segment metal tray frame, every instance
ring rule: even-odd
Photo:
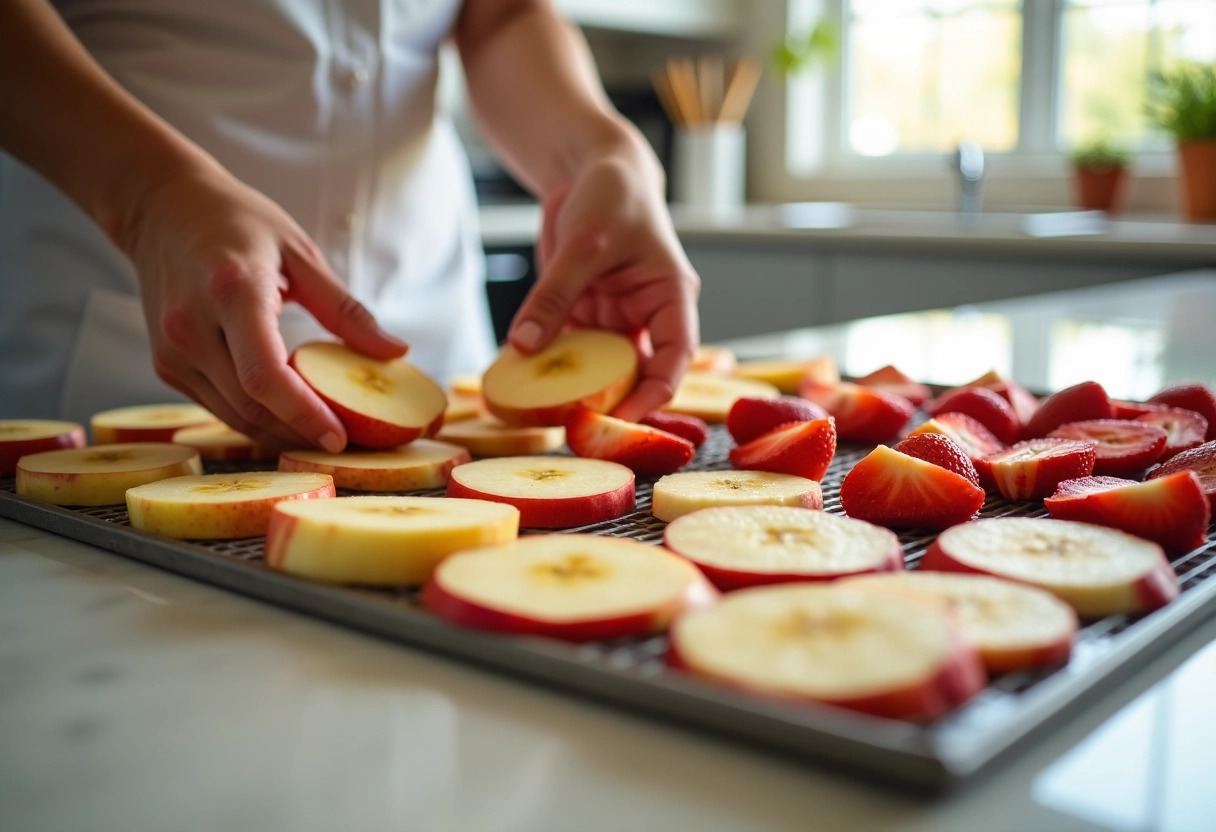
[[[882,782],[931,793],[954,788],[1009,759],[1018,746],[1102,695],[1104,690],[1134,674],[1164,648],[1180,640],[1216,607],[1216,543],[1212,529],[1204,546],[1172,560],[1183,591],[1175,602],[1144,617],[1114,616],[1085,624],[1067,666],[1056,670],[1012,673],[997,678],[974,700],[928,726],[881,719],[824,706],[781,704],[704,682],[665,666],[666,636],[574,645],[549,639],[489,634],[458,628],[432,617],[418,605],[416,590],[369,590],[316,583],[269,570],[261,562],[262,540],[180,542],[131,529],[124,507],[69,509],[19,498],[10,477],[0,479],[0,515],[116,552],[121,555],[329,621],[667,720],[711,731]],[[565,532],[612,534],[652,542],[660,542],[664,525],[649,514],[652,480],[638,479],[638,508],[625,518]],[[826,511],[840,512],[838,485],[852,465],[869,451],[868,447],[842,446],[823,482]],[[717,427],[690,469],[728,470],[729,436]],[[1008,502],[990,493],[982,516],[1031,516],[1044,514],[1040,504]],[[908,565],[912,567],[936,535],[912,532],[900,535]],[[226,466],[212,470],[247,470]]]

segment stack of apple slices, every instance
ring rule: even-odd
[[[130,523],[134,528],[179,539],[232,539],[266,535],[272,510],[280,501],[334,498],[335,490],[332,478],[326,474],[308,473],[260,472],[174,477],[129,489],[125,495]]]
[[[669,658],[672,665],[736,688],[795,701],[815,701],[891,718],[922,721],[933,719],[968,700],[985,686],[984,670],[973,650],[963,641],[951,619],[930,606],[894,596],[877,603],[874,594],[833,584],[787,584],[746,589],[726,595],[716,606],[685,613],[672,626]]]
[[[771,360],[752,360],[739,363],[734,370],[734,374],[741,378],[770,384],[784,393],[791,394],[797,393],[801,384],[808,379],[825,384],[837,384],[841,381],[837,364],[833,356],[827,354],[808,359],[796,360],[775,359]]]
[[[663,542],[671,550],[695,563],[718,588],[727,591],[749,586],[796,581],[823,581],[870,572],[885,572],[903,569],[903,551],[895,534],[887,529],[849,518],[806,509],[778,506],[736,506],[703,509],[683,516],[667,525]]]
[[[252,439],[221,422],[214,422],[180,429],[173,434],[172,441],[195,449],[204,461],[259,461],[273,459],[275,455],[274,451],[260,445]]]
[[[25,455],[53,450],[85,447],[86,441],[83,427],[79,424],[72,422],[45,420],[0,420],[0,476],[13,474],[19,459]]]
[[[1028,668],[1057,666],[1067,662],[1077,628],[1077,616],[1071,607],[1048,592],[1030,586],[983,575],[923,571],[863,575],[841,584],[855,589],[899,596],[931,604],[958,622],[962,636],[979,654],[989,672],[995,674]]]
[[[96,506],[122,504],[128,489],[167,478],[201,473],[202,467],[198,453],[192,448],[169,443],[118,443],[94,447],[61,449],[23,456],[18,462],[16,470],[16,491],[19,496],[64,506]]]
[[[534,456],[473,461],[453,469],[447,488],[447,496],[500,502],[515,506],[521,512],[521,525],[530,528],[568,528],[587,525],[617,518],[631,512],[635,505],[635,479],[632,470],[620,464],[594,459]]]
[[[360,354],[341,344],[326,342],[314,342],[300,346],[291,357],[291,364],[310,387],[324,400],[343,423],[351,442],[368,448],[383,449],[398,447],[420,437],[434,435],[442,424],[447,403],[442,389],[423,373],[403,360],[376,360]]]
[[[608,412],[624,399],[633,388],[637,380],[638,360],[634,344],[622,335],[606,331],[585,329],[561,333],[544,349],[532,355],[525,355],[508,346],[482,377],[482,393],[487,409],[506,424],[517,426],[564,426],[568,415],[580,408],[602,413]]]
[[[100,412],[91,417],[90,428],[94,444],[142,442],[171,442],[176,431],[181,428],[217,422],[216,417],[204,408],[188,403],[129,406]]]
[[[509,426],[493,417],[478,417],[444,425],[438,435],[439,440],[463,446],[475,457],[501,457],[534,455],[556,450],[565,443],[565,429],[559,426]]]
[[[653,485],[651,511],[657,519],[668,522],[695,511],[718,506],[760,505],[791,506],[809,509],[821,509],[823,505],[822,490],[817,481],[794,475],[756,471],[698,471],[672,474],[662,477]]]
[[[519,512],[513,506],[477,500],[394,496],[358,496],[330,500],[282,502],[275,506],[267,534],[264,559],[270,568],[321,581],[381,586],[422,584],[441,560],[455,552],[514,541],[519,528]]]
[[[585,535],[548,535],[523,538],[505,546],[490,547],[455,554],[440,563],[421,594],[425,607],[446,620],[461,626],[500,632],[543,635],[574,641],[613,638],[662,632],[680,612],[712,603],[718,595],[691,563],[657,547],[626,539]]]
[[[461,446],[427,439],[419,439],[399,448],[382,451],[353,451],[337,454],[308,450],[283,451],[279,459],[279,470],[323,473],[332,477],[336,487],[359,491],[407,491],[440,488],[446,486],[452,468],[470,461],[469,452]]]
[[[777,398],[781,395],[778,388],[765,382],[698,372],[687,372],[680,382],[671,401],[664,406],[664,410],[696,417],[710,423],[724,423],[734,403],[742,398]]]

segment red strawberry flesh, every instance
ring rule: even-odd
[[[795,475],[818,481],[824,476],[835,454],[837,437],[834,421],[830,418],[782,425],[730,451],[730,461],[739,470],[754,470]]]
[[[1170,406],[1194,411],[1204,417],[1208,423],[1205,439],[1210,441],[1216,438],[1216,392],[1206,385],[1196,382],[1184,382],[1167,387],[1149,399],[1150,402],[1165,404]]]
[[[1041,499],[1053,493],[1060,482],[1087,476],[1092,473],[1096,454],[1096,443],[1090,440],[1075,440],[1059,438],[1042,438],[1024,441],[984,458],[976,464],[982,481],[994,483],[1002,495],[1011,500]]]
[[[695,448],[700,448],[708,438],[709,432],[707,423],[696,416],[658,411],[654,411],[641,419],[640,423],[644,425],[662,430],[685,439],[692,443]]]
[[[1018,441],[1022,427],[1010,403],[997,393],[982,387],[967,387],[948,390],[929,404],[931,414],[935,417],[952,412],[962,413],[971,417],[979,422],[1005,445]]]
[[[735,401],[726,417],[726,428],[737,444],[744,444],[779,426],[795,422],[813,421],[826,418],[828,414],[824,408],[808,400],[791,396],[786,396],[774,399],[742,398]]]
[[[1137,416],[1134,421],[1159,426],[1167,432],[1167,440],[1160,459],[1169,459],[1177,454],[1203,444],[1208,427],[1207,420],[1201,415],[1193,411],[1180,408],[1175,408],[1162,405],[1157,410]]]
[[[1124,420],[1100,419],[1065,424],[1049,433],[1048,437],[1084,440],[1091,440],[1097,443],[1093,474],[1100,476],[1123,477],[1141,475],[1146,468],[1160,458],[1165,447],[1168,436],[1163,427]]]
[[[923,433],[911,435],[895,446],[895,450],[944,468],[962,476],[975,485],[980,487],[980,481],[974,465],[968,457],[964,449],[947,436],[941,434]]]
[[[693,444],[687,440],[662,430],[586,410],[577,410],[566,421],[567,444],[576,455],[615,462],[627,466],[639,474],[659,475],[671,473],[683,467],[693,458],[695,451]]]
[[[849,516],[884,526],[943,528],[970,520],[983,505],[984,491],[957,473],[884,446],[879,446],[854,466],[841,484],[840,495],[842,506]]]
[[[830,385],[810,380],[800,386],[800,395],[822,407],[835,418],[838,436],[841,441],[872,443],[887,441],[898,435],[911,417],[916,408],[906,399],[880,390],[846,382]]]
[[[1088,478],[1099,482],[1062,485],[1062,493],[1045,501],[1049,513],[1054,517],[1108,526],[1155,542],[1171,552],[1185,552],[1204,544],[1211,515],[1209,503],[1198,477],[1193,471],[1186,470],[1143,482],[1102,478]]]
[[[867,375],[857,379],[858,384],[888,392],[906,399],[915,406],[919,406],[930,398],[931,392],[927,386],[915,381],[892,365],[887,365]]]
[[[1087,381],[1062,390],[1047,397],[1025,427],[1023,434],[1026,439],[1044,437],[1057,428],[1067,423],[1099,419],[1110,419],[1114,417],[1114,410],[1104,389],[1097,382]]]
[[[1166,476],[1189,469],[1198,476],[1202,487],[1208,498],[1213,511],[1216,511],[1216,441],[1212,441],[1190,450],[1181,452],[1150,471],[1146,477],[1150,480]]]

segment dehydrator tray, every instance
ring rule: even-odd
[[[729,736],[874,780],[932,792],[954,787],[999,764],[1035,734],[1098,697],[1104,688],[1131,675],[1167,646],[1178,641],[1216,607],[1216,536],[1210,528],[1206,545],[1172,560],[1182,591],[1173,604],[1145,616],[1113,615],[1082,627],[1069,664],[1056,670],[1012,673],[996,678],[972,702],[925,726],[876,718],[824,706],[783,704],[701,681],[664,665],[665,635],[575,645],[548,639],[482,633],[449,625],[421,609],[416,590],[369,590],[316,583],[269,570],[262,564],[262,538],[227,541],[177,541],[131,529],[124,506],[68,509],[24,499],[15,494],[13,477],[0,478],[0,515],[278,605],[413,646],[664,719]],[[564,532],[605,534],[658,543],[666,525],[649,514],[652,479],[638,478],[636,510],[623,518]],[[843,444],[822,482],[826,511],[840,513],[839,486],[845,474],[870,448]],[[718,426],[687,470],[727,470],[731,439]],[[981,513],[983,517],[1045,515],[1040,503],[1009,502],[990,494]],[[914,567],[936,533],[901,532],[907,566]],[[228,465],[210,470],[248,470]]]

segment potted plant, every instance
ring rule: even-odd
[[[1166,72],[1155,73],[1151,80],[1148,107],[1150,117],[1157,126],[1172,135],[1177,142],[1183,202],[1187,216],[1193,220],[1216,221],[1216,65],[1187,61]]]
[[[1083,208],[1089,210],[1101,210],[1112,214],[1118,207],[1126,178],[1131,155],[1127,150],[1104,139],[1096,139],[1078,146],[1072,154],[1078,203]]]

